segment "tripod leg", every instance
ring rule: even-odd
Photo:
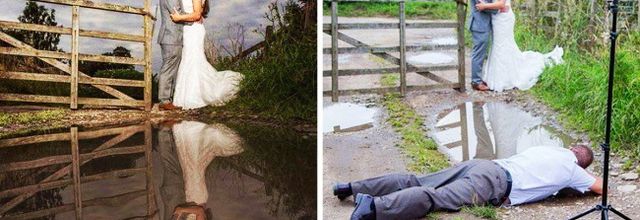
[[[630,220],[632,219],[628,217],[623,214],[612,207],[609,207],[609,211],[610,209],[613,213],[626,220]]]
[[[599,208],[595,207],[591,209],[586,211],[571,218],[568,220],[575,220],[580,218],[586,215],[598,210],[598,209]]]

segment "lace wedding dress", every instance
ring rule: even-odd
[[[493,32],[492,43],[489,57],[483,69],[483,79],[491,90],[499,92],[510,89],[517,88],[521,90],[526,90],[534,86],[545,67],[562,63],[563,48],[556,46],[552,52],[545,54],[532,51],[521,51],[515,41],[514,34],[515,16],[511,8],[510,0],[506,0],[509,7],[508,11],[499,13],[492,15],[492,26]]]
[[[173,100],[174,105],[187,109],[199,108],[210,105],[217,106],[223,105],[228,101],[234,98],[239,89],[239,83],[243,79],[243,75],[239,73],[231,71],[218,71],[207,61],[204,50],[204,40],[206,31],[203,24],[199,23],[195,23],[183,26],[183,43],[182,56],[177,76]],[[184,11],[188,13],[193,12],[193,4],[192,0],[182,0]]]
[[[244,151],[241,138],[231,129],[221,124],[214,124],[208,125],[204,123],[195,121],[184,121],[173,126],[172,128],[176,145],[179,162],[183,172],[186,202],[194,202],[198,204],[206,203],[208,199],[208,192],[205,177],[205,173],[206,169],[215,157],[226,157],[238,154]]]

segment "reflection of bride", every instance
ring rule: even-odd
[[[534,146],[563,146],[562,142],[559,138],[555,137],[541,126],[541,119],[534,117],[519,109],[503,103],[487,103],[486,107],[488,111],[489,120],[495,139],[497,158],[505,158],[516,154]]]
[[[208,125],[202,122],[190,121],[184,121],[173,126],[173,131],[179,162],[182,169],[186,202],[201,205],[207,202],[208,197],[208,193],[205,180],[205,171],[208,166],[215,157],[223,157],[230,156],[241,153],[243,150],[240,137],[231,129],[221,124],[214,124]]]

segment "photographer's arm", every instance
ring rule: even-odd
[[[596,179],[596,180],[593,185],[588,188],[591,190],[591,191],[600,195],[603,193],[603,182],[602,178],[599,177],[592,174],[589,174]]]

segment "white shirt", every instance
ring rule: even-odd
[[[493,160],[507,170],[512,175],[512,187],[509,199],[512,205],[516,205],[541,200],[556,193],[563,188],[572,188],[583,193],[586,191],[595,183],[596,179],[588,173],[576,163],[577,159],[572,151],[568,149],[560,147],[551,147],[540,146],[530,148],[521,153],[505,159]]]

